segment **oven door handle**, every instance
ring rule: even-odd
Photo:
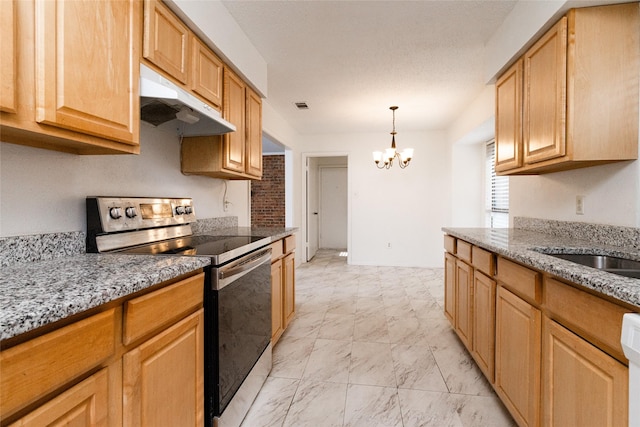
[[[246,259],[241,259],[232,265],[220,270],[218,274],[218,283],[217,290],[221,289],[235,280],[243,276],[271,259],[271,247],[256,254],[252,254],[246,257]]]

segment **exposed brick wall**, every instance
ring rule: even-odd
[[[262,181],[251,181],[251,225],[258,227],[285,227],[285,167],[284,155],[270,155],[268,156],[263,156],[263,170]]]

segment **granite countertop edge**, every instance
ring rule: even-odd
[[[519,229],[458,228],[442,227],[443,232],[528,266],[574,283],[623,303],[629,304],[635,307],[640,311],[640,279],[629,278],[581,265],[551,256],[550,254],[570,253],[587,254],[599,254],[626,258],[640,261],[640,251],[634,248],[599,244],[595,244],[590,241]]]
[[[48,260],[16,264],[0,268],[0,342],[105,304],[125,297],[155,285],[210,265],[210,258],[202,256],[98,254],[77,254]],[[273,242],[295,233],[298,229],[293,227],[273,228],[232,227],[202,231],[198,234],[226,236],[241,236],[250,235],[268,238]]]

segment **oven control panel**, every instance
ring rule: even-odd
[[[87,222],[95,224],[100,223],[101,233],[107,233],[176,225],[185,225],[196,221],[195,211],[192,199],[188,198],[148,198],[134,197],[130,198],[114,197],[87,197]]]

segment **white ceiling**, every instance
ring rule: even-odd
[[[475,99],[484,86],[484,45],[516,4],[517,0],[495,0],[349,1],[301,0],[281,1],[222,0],[224,5],[268,64],[268,103],[299,133],[391,132],[392,115],[389,106],[397,104],[396,131],[445,129],[465,106]],[[303,101],[309,105],[309,110],[298,110],[293,103]]]

